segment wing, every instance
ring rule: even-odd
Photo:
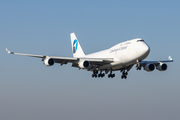
[[[79,60],[77,58],[65,57],[59,57],[53,56],[39,55],[30,54],[18,53],[13,52],[9,51],[6,47],[6,50],[9,54],[22,55],[31,57],[42,58],[42,62],[43,61],[48,57],[54,59],[55,63],[60,63],[61,65],[66,64],[69,62],[72,63],[76,62]]]
[[[156,70],[157,69],[161,71],[163,71],[167,69],[167,65],[164,63],[169,62],[173,62],[174,61],[171,57],[170,55],[168,60],[151,61],[140,61],[142,62],[137,61],[136,68],[136,70],[141,70],[141,67],[144,67],[144,70],[149,71],[153,71],[155,68],[156,66]]]
[[[42,62],[43,61],[47,58],[51,58],[53,59],[55,63],[60,63],[58,64],[64,65],[62,64],[72,63],[72,67],[76,67],[80,68],[79,66],[79,62],[82,61],[88,61],[91,65],[91,67],[87,70],[90,70],[94,68],[95,67],[111,63],[112,61],[113,63],[113,59],[109,58],[83,58],[67,57],[60,57],[54,56],[38,55],[31,54],[17,53],[9,51],[6,47],[6,50],[9,54],[22,55],[31,57],[42,58]]]
[[[170,55],[168,59],[169,60],[165,60],[153,61],[144,61],[138,62],[143,66],[149,63],[153,64],[157,66],[159,63],[172,62],[174,61]]]

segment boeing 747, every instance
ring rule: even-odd
[[[143,39],[139,38],[134,39],[123,42],[116,45],[108,49],[94,53],[86,55],[83,50],[79,42],[74,33],[70,34],[71,39],[71,43],[72,47],[73,57],[60,57],[54,56],[40,55],[28,54],[11,52],[6,47],[6,51],[10,54],[23,55],[33,57],[41,58],[44,63],[47,66],[51,66],[55,64],[53,63],[57,63],[61,65],[69,63],[73,64],[72,65],[72,67],[76,67],[80,69],[83,69],[88,71],[92,71],[92,77],[95,78],[100,77],[104,77],[106,73],[107,75],[108,73],[108,78],[112,78],[116,75],[112,72],[114,71],[120,71],[122,74],[121,78],[127,79],[128,72],[135,64],[137,70],[141,70],[141,68],[149,72],[154,70],[155,68],[160,71],[164,71],[168,68],[166,62],[173,62],[173,59],[169,56],[169,60],[149,61],[142,61],[149,55],[150,51],[150,48],[146,42]]]

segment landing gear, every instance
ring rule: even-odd
[[[109,76],[108,74],[108,78],[112,78],[115,77],[115,76],[114,72],[112,75],[112,71],[111,69]]]
[[[99,77],[103,78],[105,75],[105,73],[102,73],[102,69],[98,75],[98,71],[96,70],[94,70],[92,76],[92,78],[97,78],[97,77],[101,78]],[[108,74],[108,78],[112,78],[116,76],[115,75],[114,72],[112,75],[112,71],[111,69],[110,74]]]
[[[104,73],[100,73],[99,75],[98,73],[98,77],[104,77],[106,75]]]
[[[129,72],[125,72],[125,69],[122,73],[122,74],[121,78],[124,79],[125,78],[126,80],[128,73]]]
[[[139,62],[139,60],[137,60],[136,70],[141,70],[141,66]]]
[[[104,70],[100,70],[99,74],[98,71],[99,70],[94,70],[92,76],[92,78],[98,78],[96,77],[101,78],[99,77],[103,78],[105,75],[105,73],[107,73],[106,74],[110,71],[108,71],[104,73],[101,72]],[[128,71],[130,70],[126,69],[121,69],[120,72],[122,72],[121,78],[123,79],[127,79]],[[108,78],[114,78],[115,76],[114,72],[113,74],[111,69],[109,75],[108,73]]]
[[[136,69],[137,70],[141,70],[141,66],[138,66],[137,64]]]
[[[98,71],[96,70],[97,71],[93,71],[92,78],[96,77],[94,78],[100,77],[104,77],[105,75],[105,73],[102,73],[102,70],[98,75]]]
[[[92,76],[93,79],[94,77],[97,78],[98,71],[96,70],[94,70]]]
[[[93,77],[97,78],[97,74],[92,74],[92,78],[95,78]]]
[[[112,78],[115,77],[115,74],[110,74],[109,73],[108,78]]]

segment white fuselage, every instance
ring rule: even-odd
[[[136,64],[138,59],[140,61],[141,61],[147,57],[150,51],[150,47],[140,38],[136,38],[138,39],[134,39],[123,42],[116,45],[110,48],[109,49],[94,53],[86,55],[86,58],[113,58],[114,60],[115,61],[110,64],[104,65],[99,68],[101,69],[112,69],[114,70],[122,68],[129,65]]]

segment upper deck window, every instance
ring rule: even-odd
[[[144,42],[144,40],[137,40],[137,42]]]

